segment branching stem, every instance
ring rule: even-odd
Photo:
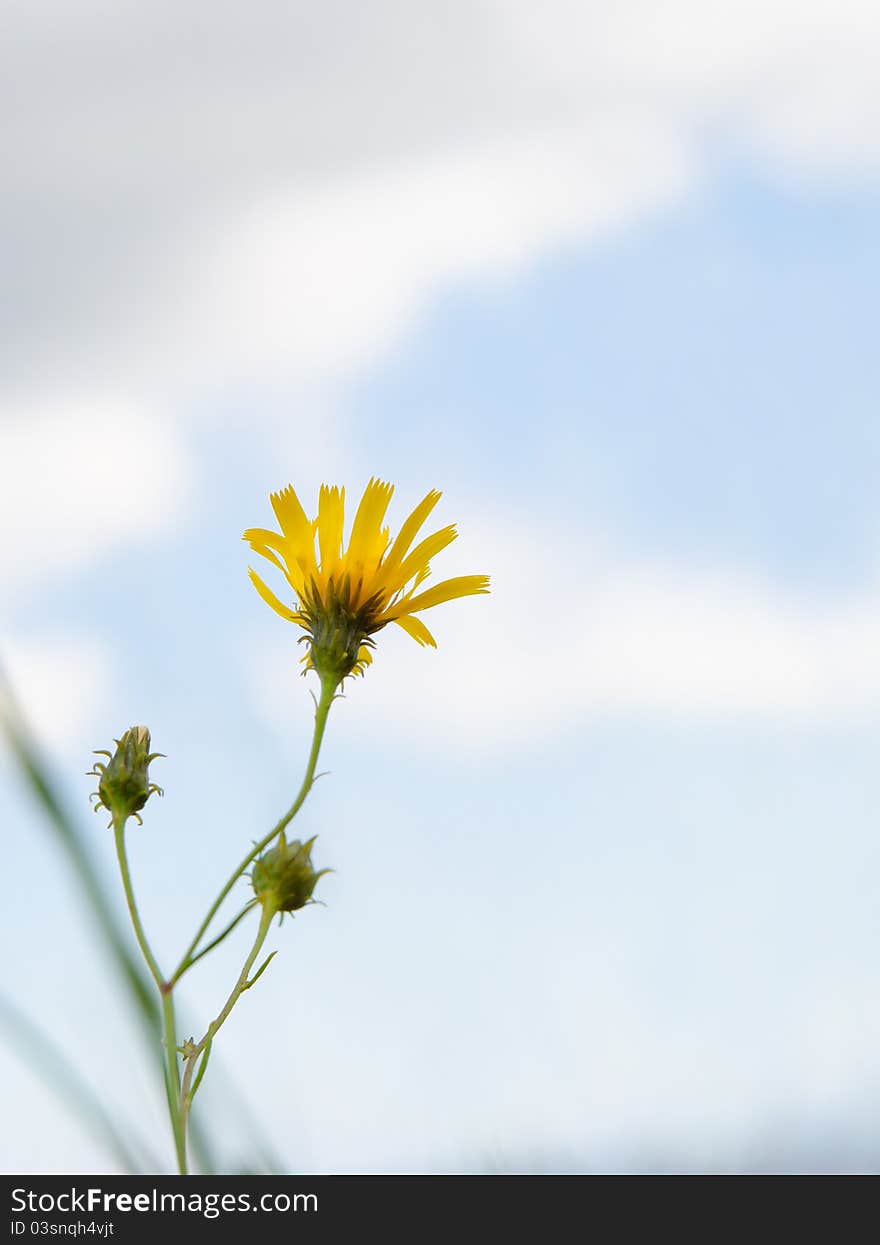
[[[237,980],[222,1009],[211,1023],[200,1041],[187,1052],[180,1094],[182,1128],[185,1141],[190,1109],[196,1091],[201,1081],[213,1040],[240,998],[253,984],[250,974],[268,933],[275,912],[273,908],[267,905],[262,912],[256,937]],[[194,1082],[193,1076],[201,1056],[202,1063]]]
[[[180,979],[195,963],[226,938],[256,903],[252,899],[215,939],[199,950],[199,946],[216,914],[236,883],[253,861],[283,832],[299,811],[316,780],[315,772],[330,707],[335,697],[337,684],[324,678],[316,705],[313,739],[302,784],[293,804],[268,834],[255,844],[223,886],[171,977],[165,978],[152,951],[142,923],[133,891],[125,843],[125,817],[114,817],[113,823],[117,855],[127,906],[137,942],[161,999],[163,1044],[165,1052],[165,1083],[179,1174],[187,1175],[187,1132],[192,1101],[204,1075],[214,1038],[240,998],[264,971],[272,957],[268,958],[251,977],[251,972],[268,933],[275,910],[269,903],[263,907],[256,937],[236,982],[222,1009],[211,1023],[198,1044],[187,1043],[184,1047],[184,1064],[182,1078],[178,1058],[173,991]]]
[[[336,694],[336,684],[329,680],[323,680],[321,688],[321,694],[316,704],[314,732],[310,753],[301,787],[292,805],[270,832],[257,842],[236,868],[216,897],[170,980],[176,982],[194,961],[194,954],[217,912],[233,887],[248,867],[286,828],[300,810],[315,781],[315,772],[330,707]]]

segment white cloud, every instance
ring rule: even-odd
[[[507,279],[554,248],[587,243],[689,193],[710,166],[704,152],[712,136],[760,152],[773,170],[875,170],[880,152],[880,81],[875,71],[880,9],[857,0],[755,3],[626,0],[614,6],[557,0],[541,5],[463,0],[415,6],[382,0],[358,14],[340,0],[310,9],[264,0],[244,14],[199,3],[120,6],[109,21],[103,7],[84,1],[73,5],[13,7],[0,51],[0,70],[14,100],[0,135],[0,159],[6,177],[0,259],[11,295],[0,310],[0,515],[6,525],[0,567],[17,584],[86,564],[112,544],[156,537],[178,512],[189,483],[174,429],[151,416],[157,395],[194,396],[190,409],[217,410],[212,397],[233,387],[278,395],[289,411],[283,435],[295,445],[311,444],[307,406],[328,407],[320,392],[397,347],[441,289],[455,283]],[[121,441],[137,456],[137,470],[126,479],[114,468]],[[121,400],[92,402],[96,377]]]
[[[117,359],[138,355],[145,372],[171,363],[179,369],[178,379],[192,385],[220,364],[229,376],[303,382],[363,366],[399,340],[431,297],[447,283],[513,273],[551,238],[557,243],[620,225],[675,197],[687,180],[686,153],[666,134],[614,123],[585,133],[547,132],[489,146],[466,146],[409,164],[338,177],[321,186],[289,187],[213,222],[161,275],[162,286],[141,307],[149,319],[138,326],[135,340],[118,342]],[[185,359],[175,357],[180,341],[191,343]]]
[[[189,467],[182,442],[173,425],[128,402],[65,400],[38,406],[26,404],[0,422],[0,524],[5,535],[0,547],[0,570],[6,583],[19,591],[50,578],[62,578],[94,562],[108,551],[136,548],[141,541],[169,532],[182,513],[189,485]]]
[[[113,661],[106,648],[97,641],[87,637],[40,635],[24,636],[17,634],[0,635],[0,656],[4,677],[17,703],[23,708],[29,725],[38,739],[54,748],[63,748],[73,743],[81,748],[83,738],[89,738],[89,728],[99,721],[105,709],[110,686]],[[0,682],[0,698],[5,694]]]
[[[693,568],[617,557],[561,531],[525,532],[513,524],[468,521],[468,549],[481,551],[452,567],[435,565],[435,576],[488,569],[493,573],[493,594],[440,606],[428,620],[441,646],[436,652],[419,649],[393,626],[381,634],[374,665],[349,693],[345,714],[352,730],[372,733],[379,729],[432,749],[439,741],[471,752],[525,742],[561,725],[617,714],[655,715],[679,720],[741,716],[816,721],[876,710],[880,703],[880,657],[875,639],[880,629],[880,588],[849,599],[801,599],[772,588],[749,574],[703,572]],[[253,684],[257,702],[271,719],[286,726],[301,708],[292,659],[294,638],[278,620],[279,636],[253,663]]]
[[[544,91],[554,88],[572,110],[585,118],[608,110],[645,118],[692,135],[721,132],[772,155],[773,160],[819,168],[876,169],[880,150],[880,85],[874,71],[880,40],[880,17],[876,6],[864,0],[744,0],[672,0],[660,6],[648,0],[627,0],[614,6],[584,5],[575,0],[554,0],[540,7],[497,0],[494,6],[523,65],[532,65],[531,77]]]
[[[543,5],[465,0],[415,6],[381,0],[360,14],[339,0],[311,9],[264,0],[244,14],[199,3],[122,7],[111,18],[90,2],[58,7],[51,18],[24,5],[10,15],[0,66],[17,106],[6,116],[0,153],[13,193],[6,196],[5,269],[16,292],[3,333],[9,377],[40,389],[49,362],[55,378],[80,385],[96,371],[135,395],[184,383],[213,390],[236,379],[315,378],[356,368],[398,342],[442,284],[510,271],[573,239],[585,241],[695,186],[711,136],[763,153],[772,168],[857,172],[876,168],[880,151],[880,84],[875,70],[880,33],[880,9],[859,0],[785,0],[599,4],[552,0]]]

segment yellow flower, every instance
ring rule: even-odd
[[[437,646],[431,632],[415,614],[452,599],[490,591],[487,575],[469,575],[446,580],[417,592],[430,573],[430,560],[456,538],[455,526],[444,527],[413,546],[414,540],[442,494],[431,490],[407,518],[393,543],[384,521],[394,486],[371,478],[355,514],[347,549],[343,549],[344,489],[321,485],[317,519],[308,519],[291,484],[269,498],[282,532],[249,528],[242,538],[282,572],[295,597],[294,604],[286,606],[251,568],[249,574],[259,594],[282,617],[303,627],[310,648],[304,662],[323,678],[339,680],[352,673],[361,673],[371,661],[372,636],[391,621],[396,623],[421,645]]]

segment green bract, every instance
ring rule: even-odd
[[[124,822],[132,815],[141,823],[139,814],[152,793],[162,794],[162,788],[149,780],[149,763],[163,754],[150,752],[150,731],[144,726],[134,726],[125,732],[120,740],[115,740],[116,752],[101,750],[95,754],[108,757],[108,763],[96,762],[91,773],[99,778],[96,805],[96,809],[103,807],[110,813],[112,820]]]
[[[312,901],[312,895],[319,878],[331,870],[326,869],[315,871],[311,861],[311,849],[317,835],[304,843],[294,839],[288,843],[282,836],[278,844],[269,850],[255,862],[251,877],[254,893],[264,908],[277,912],[291,912],[302,908]]]

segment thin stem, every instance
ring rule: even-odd
[[[209,1040],[205,1046],[199,1066],[197,1074],[189,1092],[190,1100],[194,1099],[195,1094],[200,1084],[206,1070],[211,1050],[212,1042]]]
[[[166,1084],[170,1117],[179,1175],[187,1175],[187,1157],[180,1091],[180,1076],[178,1063],[175,1015],[172,993],[169,989],[162,993],[163,1040],[166,1062]]]
[[[250,864],[287,826],[296,815],[307,797],[315,780],[315,771],[326,725],[327,717],[338,685],[329,680],[322,680],[321,694],[316,706],[314,731],[311,749],[303,781],[296,798],[290,808],[267,835],[257,842],[227,881],[217,896],[172,977],[171,981],[177,981],[189,965],[193,954],[221,905],[235,884]]]
[[[266,938],[276,910],[266,905],[262,912],[257,935],[236,982],[222,1009],[211,1023],[199,1043],[187,1055],[180,1095],[182,1128],[185,1139],[191,1105],[196,1090],[201,1080],[210,1048],[217,1033],[229,1016],[241,995],[251,987],[250,973]],[[203,1056],[203,1063],[193,1085],[193,1075],[200,1056]]]
[[[126,817],[114,816],[113,823],[116,851],[127,905],[136,939],[162,1001],[162,1038],[165,1049],[165,1073],[169,1112],[180,1174],[186,1174],[186,1156],[181,1115],[179,1069],[177,1060],[175,1016],[169,985],[165,980],[149,944],[140,916],[132,885],[125,842]]]
[[[167,984],[169,990],[173,988],[183,975],[187,971],[225,939],[237,926],[241,921],[253,908],[259,901],[255,898],[249,901],[221,933],[197,953],[180,966],[175,976],[171,978]]]
[[[140,917],[131,881],[125,842],[125,826],[126,818],[114,815],[113,826],[117,856],[127,905],[135,935],[147,966],[160,993],[164,993],[166,984],[160,969],[149,945]]]

